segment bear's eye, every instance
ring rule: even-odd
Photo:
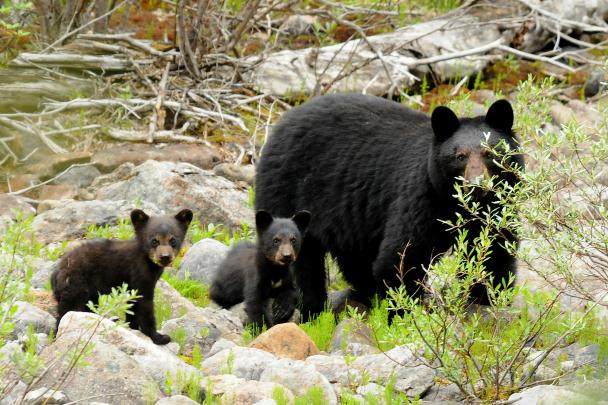
[[[274,238],[273,240],[273,244],[276,245],[278,245],[280,243],[280,239],[278,238]]]
[[[297,243],[296,242],[296,237],[291,236],[293,237],[290,238],[290,242],[293,244]]]
[[[466,154],[462,153],[458,153],[456,156],[457,161],[459,162],[463,162],[465,161],[467,157]]]
[[[171,247],[174,248],[176,248],[178,244],[177,239],[173,237],[172,237],[169,242]]]
[[[155,238],[151,240],[151,246],[154,248],[158,247],[160,245],[160,241],[159,243],[158,239]]]

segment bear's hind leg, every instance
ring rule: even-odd
[[[324,259],[326,251],[320,243],[315,239],[307,235],[304,239],[300,253],[294,265],[294,271],[297,284],[302,296],[301,315],[305,322],[323,311],[327,299],[326,278],[326,273]]]

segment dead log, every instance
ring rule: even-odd
[[[105,71],[113,72],[128,71],[132,69],[132,63],[126,58],[121,58],[113,56],[101,56],[64,53],[42,54],[34,53],[22,53],[16,58],[10,61],[9,67],[34,67],[39,66],[56,68],[57,67],[80,70]],[[137,61],[140,64],[150,64],[154,61],[150,59],[141,59]]]
[[[353,91],[380,94],[392,93],[396,89],[409,87],[426,74],[431,72],[439,82],[457,76],[462,77],[474,74],[485,67],[490,60],[502,57],[506,53],[554,64],[566,70],[573,70],[557,59],[532,55],[556,38],[559,42],[559,33],[570,34],[574,32],[608,32],[605,18],[608,13],[608,0],[589,2],[577,0],[507,0],[499,2],[488,0],[470,0],[457,9],[433,20],[409,26],[391,33],[356,39],[340,44],[323,47],[298,50],[286,50],[259,57],[247,58],[248,63],[257,63],[246,76],[260,92],[281,96],[286,96],[300,93],[315,94],[328,92]]]

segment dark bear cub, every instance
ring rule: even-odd
[[[170,343],[170,337],[157,332],[153,303],[155,286],[165,267],[171,264],[179,251],[193,216],[192,210],[184,209],[174,216],[162,216],[150,217],[142,210],[134,209],[130,216],[136,235],[134,239],[125,241],[118,241],[99,239],[87,242],[64,255],[60,260],[56,269],[52,274],[51,281],[53,293],[58,303],[57,328],[62,317],[69,311],[88,311],[87,301],[97,302],[99,294],[109,294],[112,288],[127,283],[130,289],[135,289],[141,297],[134,302],[131,315],[127,314],[127,319],[132,329],[138,329],[151,338],[154,343],[160,345]]]
[[[289,320],[293,313],[297,299],[297,290],[294,284],[292,265],[297,259],[300,251],[301,243],[310,221],[310,212],[300,211],[291,218],[275,218],[268,212],[261,210],[256,213],[256,225],[258,237],[257,244],[247,242],[239,244],[229,251],[226,258],[218,268],[210,290],[212,300],[226,309],[244,301],[249,322],[260,328],[263,322],[269,327]],[[280,311],[272,313],[269,304],[271,298],[281,303],[277,307]]]

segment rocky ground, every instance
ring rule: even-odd
[[[12,257],[20,272],[30,265],[33,270],[30,302],[20,301],[15,316],[16,327],[2,351],[7,369],[12,367],[11,359],[23,353],[30,325],[38,338],[36,351],[50,368],[33,387],[20,380],[7,380],[1,404],[23,403],[28,404],[106,403],[113,404],[187,404],[196,402],[183,395],[195,391],[211,403],[240,404],[292,403],[296,397],[306,398],[314,387],[322,403],[370,403],[370,397],[383,404],[388,385],[392,392],[426,404],[454,404],[466,402],[457,387],[446,382],[436,370],[423,362],[421,347],[402,345],[383,353],[373,343],[372,333],[367,326],[348,319],[339,324],[326,352],[320,351],[304,331],[292,323],[275,326],[248,344],[243,343],[243,311],[196,306],[162,279],[157,287],[158,300],[169,305],[167,320],[160,325],[162,334],[180,330],[181,342],[158,347],[141,333],[114,324],[91,313],[71,313],[63,318],[56,338],[48,339],[54,324],[54,302],[48,290],[48,278],[54,262],[30,257]],[[37,203],[16,195],[0,194],[0,229],[5,229],[15,217],[15,208],[36,216],[31,226],[36,240],[52,249],[59,247],[63,241],[83,238],[90,224],[115,226],[135,205],[152,214],[177,212],[182,207],[191,208],[202,223],[223,224],[230,229],[239,229],[253,219],[248,188],[253,184],[253,167],[222,163],[220,155],[212,148],[204,145],[136,145],[109,148],[90,156],[63,157],[12,179],[14,184],[28,185],[34,175],[39,180],[53,179],[35,189]],[[538,385],[511,396],[508,401],[515,404],[604,403],[608,387],[599,370],[606,368],[597,344],[584,346],[574,343],[553,352],[530,380]],[[229,247],[213,239],[203,239],[190,247],[175,272],[180,279],[187,277],[207,284]],[[574,117],[588,125],[596,125],[597,105],[572,101],[566,104],[555,103],[552,109],[554,124],[559,126]],[[597,380],[580,383],[577,378],[561,378],[558,385],[551,385],[556,375],[582,366],[598,369]],[[83,342],[90,342],[86,357],[87,365],[77,367],[66,375],[71,366],[69,354]],[[523,267],[521,282],[538,280]],[[542,358],[543,352],[529,353],[528,361],[532,364]],[[199,365],[193,362],[195,347],[200,351]],[[65,379],[58,392],[52,388]],[[2,258],[2,266],[6,267],[8,258]]]

